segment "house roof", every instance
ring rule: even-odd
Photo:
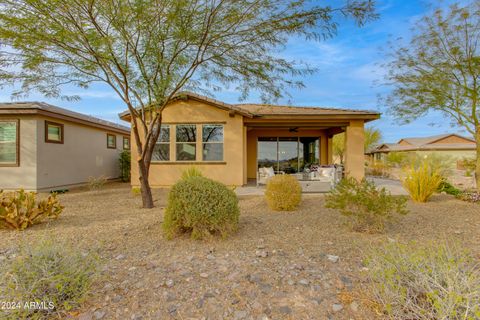
[[[323,107],[274,105],[270,104],[253,104],[249,103],[243,104],[229,104],[224,102],[191,92],[186,91],[176,94],[173,100],[191,99],[203,102],[220,108],[229,111],[242,115],[249,118],[256,118],[281,116],[320,116],[339,115],[356,117],[359,116],[367,120],[379,119],[380,113],[375,111]],[[118,115],[123,119],[131,113],[128,110]]]
[[[456,134],[448,133],[450,134],[444,134],[425,137],[413,137],[400,139],[397,143],[385,143],[379,145],[366,152],[367,154],[383,152],[407,151],[430,150],[473,150],[477,147],[474,139]],[[441,143],[442,140],[449,137],[456,137],[466,141],[465,142]],[[400,144],[402,141],[408,143],[408,145]]]
[[[64,120],[83,124],[89,126],[96,127],[124,134],[129,134],[130,128],[125,126],[91,116],[83,114],[41,102],[4,102],[0,104],[0,115],[20,114],[25,115],[42,115]]]
[[[447,134],[443,134],[426,137],[417,137],[403,138],[397,142],[404,141],[412,145],[414,145],[418,146],[423,145],[430,144],[448,137],[454,136],[462,139],[469,140],[473,142],[475,142],[473,139],[456,134],[448,133]]]

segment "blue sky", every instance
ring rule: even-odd
[[[396,121],[386,113],[386,109],[378,103],[377,95],[387,93],[389,89],[375,83],[382,79],[384,72],[380,65],[385,58],[381,49],[386,47],[390,38],[408,37],[412,26],[415,21],[432,10],[427,0],[378,0],[377,5],[380,18],[361,28],[356,27],[350,21],[342,21],[336,37],[319,43],[292,40],[281,55],[304,61],[318,69],[316,73],[303,79],[306,87],[300,90],[290,90],[291,97],[278,103],[290,103],[294,105],[337,107],[376,110],[383,112],[383,118],[371,124],[382,131],[385,142],[393,142],[403,137],[414,136],[424,136],[452,132],[463,133],[460,128],[452,128],[441,115],[432,114],[407,125],[398,125]],[[44,101],[79,112],[120,123],[117,114],[125,109],[113,91],[104,85],[95,85],[86,90],[78,88],[66,88],[65,93],[80,95],[81,101],[71,102],[45,98],[36,94],[31,94],[26,100]],[[238,94],[230,89],[215,93],[215,98],[231,103],[238,102]],[[9,90],[3,90],[0,94],[0,101],[10,101]],[[247,102],[259,102],[255,95],[251,95]],[[436,5],[447,5],[450,1],[435,1]]]

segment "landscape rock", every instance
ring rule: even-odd
[[[343,305],[341,304],[336,303],[332,305],[332,309],[334,312],[338,312],[342,310],[343,309]]]
[[[166,282],[165,280],[165,285],[169,288],[173,287],[174,285],[174,280],[170,279],[169,278]]]
[[[97,320],[99,320],[104,318],[106,314],[106,312],[102,310],[98,310],[94,312],[94,318]]]
[[[357,302],[353,301],[350,305],[350,309],[354,312],[358,312],[359,308],[359,306]]]
[[[236,320],[240,320],[244,319],[248,316],[248,312],[243,310],[238,310],[234,312],[233,318]]]
[[[256,250],[255,255],[258,257],[264,258],[268,257],[268,251],[264,250]]]
[[[279,310],[280,313],[285,314],[290,314],[292,313],[292,309],[288,306],[280,306],[278,310]]]
[[[334,263],[338,262],[339,258],[339,256],[331,255],[326,255],[327,259],[332,262]]]

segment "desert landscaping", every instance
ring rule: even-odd
[[[155,209],[141,209],[141,199],[132,193],[128,184],[114,183],[96,191],[80,190],[58,196],[65,209],[60,219],[37,225],[22,232],[1,231],[0,259],[10,258],[15,255],[18,242],[32,244],[46,238],[60,239],[71,244],[80,251],[95,250],[100,257],[98,276],[88,297],[79,309],[71,310],[65,317],[75,319],[326,319],[369,319],[380,318],[368,293],[363,261],[370,249],[386,243],[415,241],[422,243],[441,241],[457,242],[476,256],[480,255],[480,209],[479,205],[461,201],[447,195],[435,195],[429,203],[417,204],[410,201],[406,204],[410,212],[388,225],[385,234],[370,234],[351,232],[343,223],[343,218],[337,211],[324,208],[324,194],[305,195],[297,210],[289,212],[270,211],[262,196],[241,197],[239,201],[240,217],[238,232],[225,240],[215,238],[199,241],[184,237],[166,241],[161,229],[167,192],[160,190],[154,191]]]

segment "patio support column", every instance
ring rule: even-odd
[[[364,179],[365,174],[365,170],[364,145],[364,120],[352,120],[346,128],[345,137],[345,172],[347,176],[352,177],[358,180]]]
[[[333,136],[329,134],[328,136],[327,134],[327,164],[329,165],[333,164]]]
[[[327,165],[328,163],[328,145],[327,136],[325,135],[323,135],[319,137],[320,141],[320,164],[323,165]]]
[[[247,142],[247,127],[245,126],[243,126],[243,183],[245,186],[248,182],[247,170],[248,166],[247,161],[248,157]]]

